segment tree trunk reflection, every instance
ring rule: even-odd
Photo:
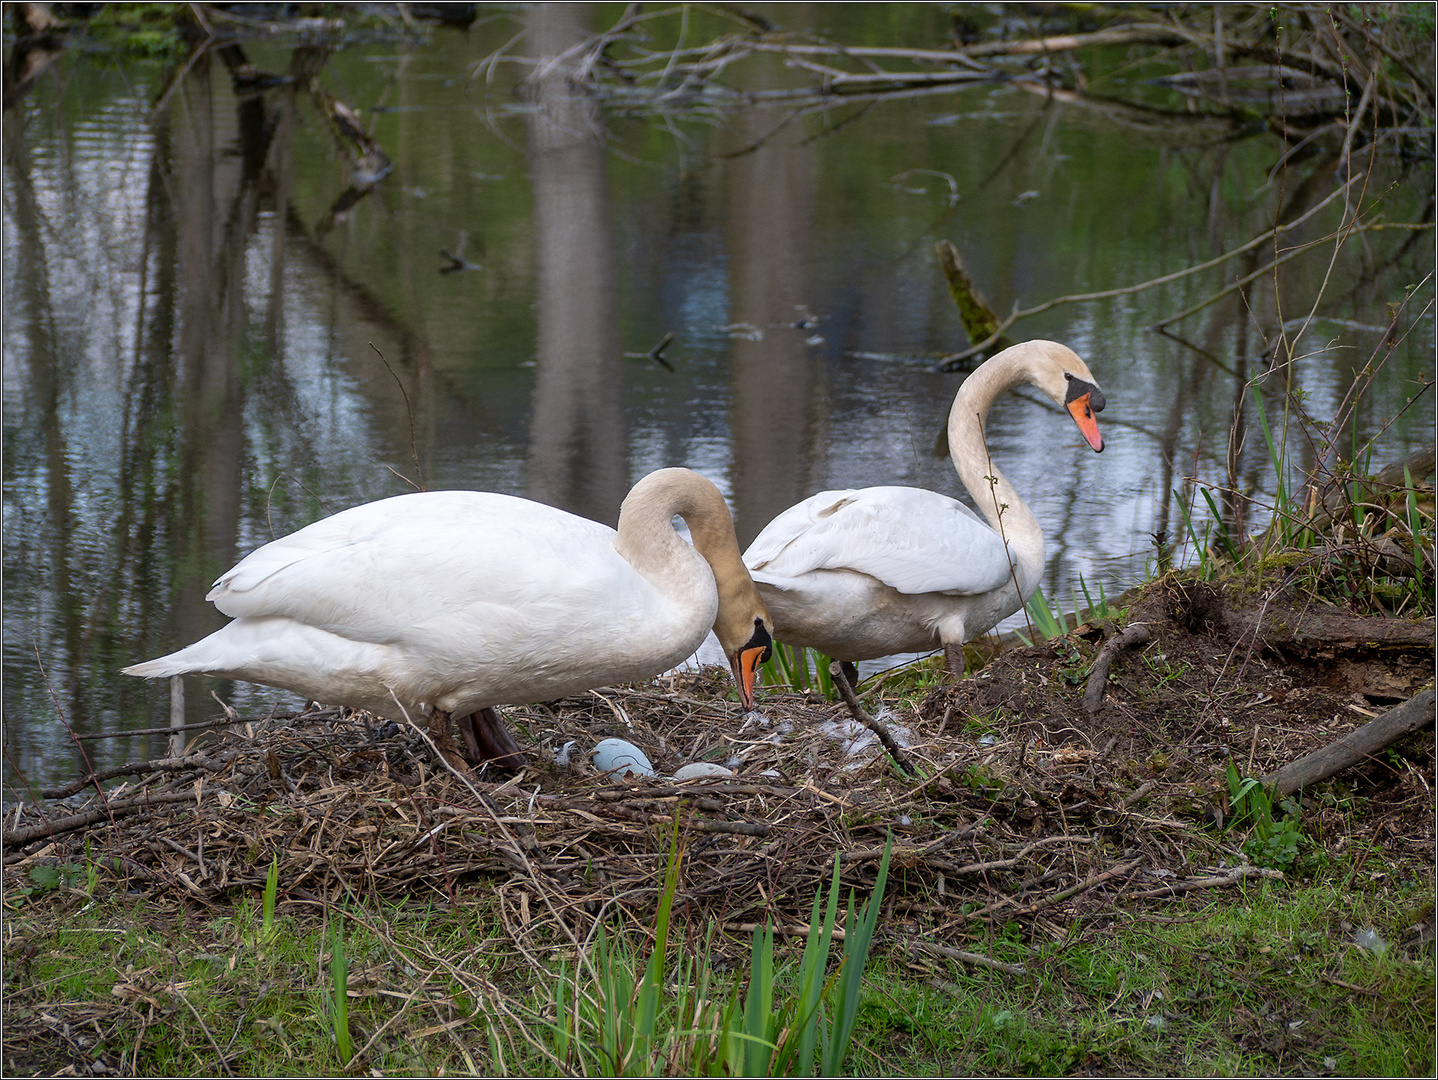
[[[586,5],[540,4],[528,13],[528,44],[539,65],[529,84],[535,106],[528,123],[537,277],[537,370],[530,428],[527,494],[532,498],[613,525],[628,487],[625,428],[620,391],[622,375],[616,305],[617,301],[601,121],[596,102],[572,83],[573,61],[561,55],[588,34],[591,11]]]
[[[798,141],[797,126],[779,135],[770,135],[780,119],[772,112],[754,110],[734,119],[731,146],[754,147],[725,164],[728,245],[733,319],[741,328],[733,344],[734,405],[732,419],[736,527],[743,547],[779,512],[810,494],[809,438],[813,365],[804,340],[818,328],[795,326],[807,314],[811,284],[809,276],[811,211],[810,149]]]

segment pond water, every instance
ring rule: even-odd
[[[562,77],[529,78],[604,19],[584,7],[488,13],[471,28],[325,50],[278,41],[209,48],[169,66],[64,52],[4,117],[4,691],[6,799],[74,775],[83,761],[69,735],[153,728],[169,723],[169,687],[120,676],[120,667],[191,642],[226,621],[203,598],[213,579],[254,547],[337,509],[422,486],[496,490],[535,498],[612,524],[627,487],[657,466],[690,465],[720,485],[744,544],[779,510],[822,488],[902,483],[960,494],[954,471],[933,445],[963,374],[935,371],[937,357],[969,345],[935,257],[935,241],[951,240],[995,310],[1145,282],[1232,251],[1269,228],[1281,204],[1307,211],[1335,189],[1322,154],[1275,170],[1286,148],[1273,134],[1184,120],[1184,102],[1144,83],[1148,100],[1177,118],[1160,122],[1005,80],[848,100],[761,94],[643,109],[624,96],[569,93]],[[1160,534],[1181,539],[1180,500],[1201,522],[1210,512],[1193,480],[1242,492],[1214,505],[1261,523],[1277,478],[1246,387],[1253,380],[1299,477],[1318,452],[1299,424],[1282,425],[1287,399],[1327,422],[1361,384],[1341,441],[1375,467],[1433,439],[1432,241],[1400,230],[1361,232],[1309,248],[1251,286],[1156,333],[1151,327],[1266,263],[1276,245],[1158,287],[1050,310],[1015,324],[1012,336],[1062,340],[1086,359],[1107,393],[1102,456],[1032,390],[999,402],[988,423],[992,456],[1034,508],[1050,542],[1044,594],[1067,608],[1142,580]],[[796,28],[846,41],[931,47],[945,37],[938,5],[815,6],[786,9]],[[1361,203],[1392,224],[1421,220],[1433,183],[1373,160]],[[250,713],[299,703],[265,687],[188,679],[188,720],[214,717],[217,697]],[[324,117],[327,100],[351,107],[391,168],[358,153]],[[756,58],[734,84],[773,92],[809,81],[776,58]],[[96,766],[155,756],[160,736],[84,742]],[[1284,235],[1279,251],[1332,236],[1346,218],[1339,198]],[[1091,85],[1139,82],[1121,51],[1084,54]],[[1296,359],[1264,379],[1281,330]],[[313,84],[249,78],[250,72],[316,74]],[[669,333],[665,367],[645,355]]]

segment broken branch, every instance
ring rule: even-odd
[[[1088,677],[1083,698],[1084,709],[1091,715],[1098,713],[1103,707],[1104,690],[1113,659],[1123,649],[1146,644],[1153,639],[1149,629],[1144,623],[1132,623],[1121,632],[1109,638],[1099,650]]]
[[[1288,795],[1308,785],[1322,781],[1349,767],[1364,762],[1398,739],[1434,723],[1434,691],[1429,689],[1380,715],[1369,723],[1335,741],[1284,766],[1264,780],[1264,784],[1273,784],[1279,796]]]
[[[915,776],[917,772],[884,724],[868,714],[863,708],[842,670],[840,662],[834,660],[829,667],[834,682],[854,718],[874,733],[899,768],[908,775]]]

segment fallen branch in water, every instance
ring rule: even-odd
[[[1173,23],[1159,24],[1155,23],[1084,33],[1058,35],[1045,38],[980,43],[965,48],[962,53],[970,59],[987,56],[1024,56],[1053,53],[1120,44],[1146,43],[1164,45],[1179,45],[1193,43],[1200,40],[1200,36]]]
[[[1014,343],[1002,334],[1001,321],[968,274],[956,247],[951,241],[941,240],[936,243],[936,252],[950,292],[971,342],[992,341],[995,348],[1006,348]]]
[[[991,347],[1015,321],[1043,313],[1061,305],[1116,298],[1160,286],[1215,267],[1254,248],[1271,241],[1308,220],[1363,179],[1364,174],[1359,172],[1298,217],[1265,230],[1242,245],[1204,262],[1135,284],[1092,292],[1059,296],[1027,308],[1014,307],[1013,311],[1000,322],[993,335],[969,348],[944,357],[935,367],[935,371],[946,372],[956,370],[964,361]],[[1167,319],[1155,326],[1160,327],[1180,319],[1209,304],[1242,284],[1226,287],[1224,293],[1204,301],[1199,306]],[[1321,241],[1314,241],[1292,249],[1288,255],[1264,267],[1270,271],[1280,261],[1285,261]]]

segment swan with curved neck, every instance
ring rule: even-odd
[[[1044,565],[1044,536],[1035,516],[989,457],[983,427],[990,407],[999,396],[1023,382],[1033,385],[1067,410],[1094,451],[1104,449],[1095,414],[1104,408],[1104,395],[1084,361],[1062,344],[1038,339],[1005,349],[971,372],[955,396],[948,423],[950,453],[957,475],[984,517],[948,496],[923,489],[897,486],[821,492],[779,514],[754,540],[743,557],[774,619],[774,636],[787,644],[809,646],[844,662],[944,647],[949,668],[962,671],[961,645],[1020,608],[1038,586]]]
[[[460,764],[449,730],[452,717],[459,718],[471,759],[516,767],[524,759],[492,707],[553,699],[604,684],[647,679],[672,667],[693,652],[712,627],[731,664],[743,706],[752,709],[757,666],[769,655],[769,616],[741,558],[728,508],[714,484],[686,468],[654,471],[636,484],[622,504],[617,530],[540,503],[496,493],[461,491],[416,492],[354,507],[262,546],[217,580],[206,597],[234,621],[185,649],[123,670],[145,678],[200,673],[289,689],[314,701],[362,709],[396,720],[429,718],[430,732],[451,762]],[[688,544],[671,525],[676,514],[684,518],[695,542]]]

